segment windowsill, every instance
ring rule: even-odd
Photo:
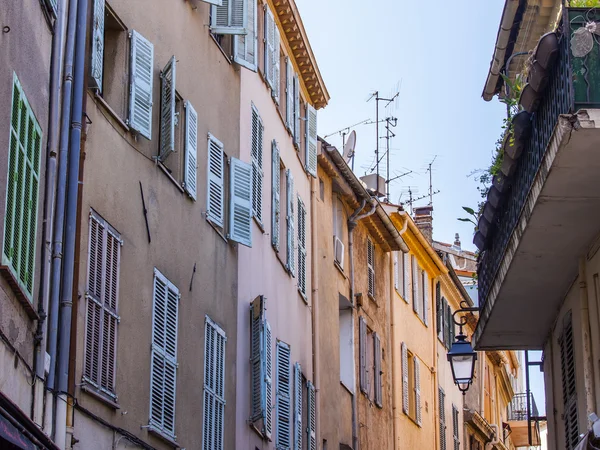
[[[172,175],[163,163],[159,161],[157,161],[157,165],[166,175],[173,183],[181,193],[185,193],[185,191],[181,185]]]
[[[418,316],[418,318],[425,327],[429,327],[428,326],[425,322],[424,320],[417,312],[413,310],[414,313],[417,318]]]
[[[260,436],[262,440],[268,440],[264,433],[257,428],[254,423],[250,422],[249,424],[250,428]]]
[[[11,288],[17,299],[22,305],[31,320],[39,320],[40,318],[33,304],[31,303],[26,294],[21,287],[17,279],[9,266],[0,265],[0,271]]]
[[[308,300],[307,295],[303,293],[299,290],[298,291],[298,292],[300,296],[304,302],[304,303],[308,305]]]
[[[339,263],[334,259],[334,265],[343,277],[344,279],[348,279],[348,278],[345,273],[343,269]]]
[[[224,232],[219,226],[215,224],[207,217],[206,220],[207,222],[216,232],[227,244],[228,240],[224,233]]]
[[[343,381],[340,380],[340,384],[350,395],[354,395],[354,391],[347,386],[346,385]]]
[[[82,391],[86,392],[89,395],[100,401],[110,407],[114,409],[120,409],[120,406],[116,400],[112,398],[98,390],[94,387],[83,380],[81,387]]]
[[[230,65],[232,64],[232,62],[229,55],[228,55],[219,43],[215,37],[215,35],[210,31],[210,27],[208,30],[210,36]]]
[[[116,113],[106,101],[98,92],[97,90],[94,90],[94,98],[97,104],[101,105],[109,114],[127,133],[130,129],[123,119]]]
[[[265,230],[264,226],[260,220],[253,214],[253,219],[255,223],[259,228],[262,234],[265,234]]]
[[[413,424],[419,428],[421,428],[421,424],[420,426],[416,421],[416,419],[409,415],[410,414],[404,413],[407,418],[410,419],[410,420]]]
[[[376,299],[373,295],[369,294],[368,293],[368,298],[372,301],[377,305],[378,305],[378,303]]]
[[[160,430],[156,428],[152,425],[148,425],[148,430],[149,432],[165,442],[166,443],[176,449],[181,448],[181,447],[176,441],[176,437],[172,437],[168,436],[165,434]]]

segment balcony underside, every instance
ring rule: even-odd
[[[579,258],[587,252],[591,243],[600,231],[600,109],[579,112],[571,116],[560,116],[538,172],[529,191],[522,211],[492,283],[489,295],[481,314],[475,336],[477,350],[496,349],[541,349],[564,298],[577,275]]]
[[[509,421],[508,423],[511,429],[510,438],[514,446],[518,448],[521,447],[530,447],[529,443],[528,420],[522,420],[520,421]],[[541,445],[540,434],[535,422],[531,422],[531,446],[537,446]]]

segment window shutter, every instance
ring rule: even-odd
[[[406,303],[410,303],[410,298],[409,300],[410,292],[409,286],[410,268],[410,255],[407,253],[403,253],[403,267],[404,271],[403,276],[403,297]]]
[[[234,37],[234,62],[255,72],[257,71],[257,58],[258,54],[257,49],[257,0],[248,0],[247,11],[248,11],[247,26],[247,35],[238,35]]]
[[[307,128],[306,155],[306,170],[314,177],[316,177],[317,165],[317,110],[307,103],[307,120],[306,124]]]
[[[294,443],[294,450],[302,450],[302,436],[303,432],[302,427],[302,402],[303,396],[302,394],[303,390],[302,371],[300,363],[296,362],[294,368]]]
[[[448,350],[452,345],[454,341],[455,335],[455,330],[452,311],[452,310],[449,304],[447,307],[448,315],[448,345],[447,343]]]
[[[316,398],[314,385],[310,382],[307,382],[308,400],[308,425],[307,429],[308,445],[308,450],[317,450],[316,433]]]
[[[280,164],[279,149],[276,141],[272,140],[272,223],[271,242],[274,249],[278,252],[279,248],[280,222],[281,213],[280,206]]]
[[[300,101],[300,91],[299,80],[298,75],[294,73],[293,81],[294,101],[294,113],[293,115],[294,123],[293,127],[294,131],[294,144],[298,149],[300,145],[301,131],[300,122],[301,118]]]
[[[225,354],[226,334],[222,329],[207,316],[205,320],[205,354],[204,377],[203,443],[202,450],[223,450],[224,425],[225,391]]]
[[[293,65],[290,58],[286,56],[286,125],[288,129],[293,133],[295,129],[294,116],[295,111],[294,96],[294,72]]]
[[[378,407],[382,408],[382,368],[381,366],[382,362],[382,358],[380,338],[377,333],[373,333],[374,351],[374,381],[375,403]]]
[[[266,406],[265,393],[263,389],[263,384],[266,378],[265,371],[265,346],[263,345],[264,339],[264,296],[258,296],[251,304],[250,310],[251,348],[251,355],[250,359],[251,365],[251,384],[252,388],[251,401],[251,413],[250,422],[255,423],[264,419]]]
[[[262,225],[262,201],[263,161],[263,136],[264,126],[256,108],[252,105],[252,145],[251,149],[252,167],[253,186],[252,193],[253,197],[252,206],[254,216]]]
[[[197,130],[198,120],[197,113],[190,102],[186,100],[185,109],[186,118],[185,137],[185,150],[184,173],[184,189],[192,199],[196,200],[197,196],[197,160],[198,138]]]
[[[284,342],[278,341],[277,343],[276,378],[277,382],[276,401],[276,412],[277,416],[276,421],[277,430],[276,437],[276,448],[279,450],[292,450],[292,420],[291,401],[291,367],[290,346]]]
[[[406,345],[403,341],[401,347],[402,380],[403,400],[403,412],[408,415],[409,413],[409,395],[408,362],[408,353]]]
[[[221,6],[213,6],[211,17],[211,31],[216,34],[246,35],[248,31],[248,2],[253,0],[221,0]]]
[[[273,54],[273,61],[272,65],[273,69],[273,77],[272,96],[275,102],[279,104],[281,85],[280,74],[281,70],[280,65],[280,32],[275,21],[274,26],[274,31]]]
[[[459,428],[459,412],[457,407],[453,405],[452,407],[453,421],[453,432],[454,446],[454,450],[460,450]]]
[[[155,268],[154,277],[154,290],[153,313],[151,377],[150,408],[150,426],[156,429],[161,433],[175,439],[175,410],[176,388],[177,352],[177,330],[179,290]]]
[[[423,285],[423,319],[426,326],[428,326],[429,322],[429,286],[430,282],[427,274],[423,269],[422,273]]]
[[[230,163],[230,212],[229,217],[230,221],[228,238],[233,241],[237,242],[248,247],[252,247],[252,210],[251,206],[252,192],[252,166],[236,158],[231,158]]]
[[[393,265],[394,263],[394,287],[398,292],[399,286],[399,263],[398,252],[394,252]]]
[[[295,248],[294,237],[294,210],[293,197],[294,185],[293,176],[290,169],[286,169],[287,199],[287,268],[291,275],[295,277],[295,265],[294,252]]]
[[[267,4],[265,4],[265,22],[264,20],[265,27],[264,31],[265,35],[265,49],[264,53],[265,63],[264,61],[266,78],[271,89],[274,89],[274,66],[273,68],[274,56],[275,30],[276,28],[274,16]]]
[[[298,289],[306,301],[307,299],[306,281],[307,261],[306,236],[306,210],[304,204],[298,195]]]
[[[441,289],[440,282],[438,281],[435,288],[436,296],[436,313],[437,333],[439,339],[443,340],[444,332],[444,327],[443,312],[441,294]]]
[[[439,388],[439,423],[440,445],[440,450],[447,450],[446,437],[445,411],[445,394],[443,390]]]
[[[58,8],[57,1],[59,0],[49,0],[50,5],[54,16],[57,16],[57,11],[58,13],[57,6]]]
[[[414,355],[414,369],[415,403],[416,422],[420,427],[422,424],[422,412],[421,401],[420,378],[420,362],[418,358]]]
[[[270,324],[265,321],[264,343],[265,347],[264,353],[265,355],[265,397],[266,403],[265,408],[264,431],[267,438],[271,439],[273,426],[272,413],[273,408],[272,393],[272,338]]]
[[[103,83],[104,42],[105,0],[94,0],[92,32],[91,65],[91,77],[95,87],[97,88],[99,93],[102,93]],[[53,0],[54,4],[57,2]]]
[[[579,438],[577,403],[576,374],[576,367],[574,343],[572,320],[572,314],[570,310],[563,318],[563,331],[559,339],[561,367],[563,406],[564,411],[563,416],[565,430],[566,448],[568,450],[574,449],[578,442]]]
[[[141,135],[150,140],[152,136],[153,76],[154,54],[153,44],[136,31],[134,29],[131,33],[131,79],[130,90],[129,127],[139,132]]]
[[[208,172],[207,181],[208,185],[207,190],[207,219],[219,227],[224,228],[224,157],[223,144],[210,133],[208,135],[208,160],[207,164]]]
[[[450,308],[446,300],[443,298],[443,305],[442,305],[444,317],[444,341],[446,348],[450,348],[452,342],[451,338],[450,323],[451,318],[450,313]]]
[[[200,0],[202,1],[209,4],[213,5],[222,6],[222,0]]]
[[[170,60],[162,71],[160,77],[161,77],[160,134],[160,139],[159,160],[163,161],[175,150],[175,137],[176,113],[175,109],[176,101],[176,61],[174,55]]]
[[[418,264],[414,255],[411,255],[412,279],[412,291],[413,309],[415,313],[419,314],[419,304],[420,300],[419,293],[419,269]]]
[[[375,299],[375,280],[374,259],[374,246],[373,242],[369,239],[367,239],[367,256],[368,278],[368,295]]]
[[[360,375],[360,388],[362,393],[368,394],[367,367],[367,363],[366,359],[367,349],[366,347],[367,343],[367,326],[366,321],[363,316],[360,316],[359,321],[359,349]]]

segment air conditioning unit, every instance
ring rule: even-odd
[[[343,269],[344,265],[344,245],[342,241],[336,236],[334,242],[334,248],[335,260]]]

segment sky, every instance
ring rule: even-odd
[[[433,190],[441,192],[433,196],[434,216],[434,239],[452,243],[455,233],[459,232],[463,248],[474,250],[472,224],[460,222],[456,218],[465,216],[462,206],[476,207],[479,197],[477,184],[469,174],[476,170],[488,167],[499,135],[506,108],[496,99],[486,103],[481,97],[493,52],[504,0],[464,0],[458,3],[436,0],[426,2],[397,0],[380,0],[374,8],[373,2],[354,0],[296,0],[315,56],[331,98],[328,106],[318,113],[318,134],[329,142],[342,149],[342,136],[337,131],[367,119],[375,120],[375,100],[366,101],[374,91],[379,90],[380,96],[390,98],[400,86],[398,101],[386,111],[384,102],[380,102],[380,119],[391,116],[398,118],[397,126],[391,130],[397,135],[390,141],[390,176],[413,172],[391,183],[390,201],[407,200],[409,186],[415,198],[429,193],[428,164],[435,159],[432,168]],[[376,125],[356,125],[357,138],[355,172],[362,177],[375,163]],[[430,201],[427,197],[414,205],[426,205]],[[379,167],[385,177],[385,157]],[[380,139],[380,152],[386,147],[385,139]],[[380,124],[380,137],[385,135],[384,124]]]

